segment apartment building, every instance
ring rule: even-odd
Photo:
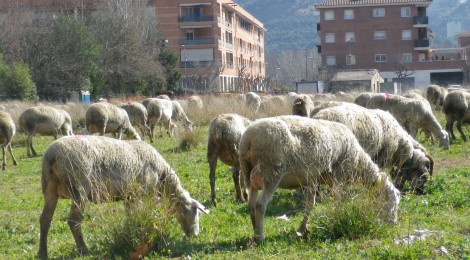
[[[321,55],[323,66],[331,66],[343,69],[378,69],[385,81],[384,85],[399,81],[398,72],[413,73],[403,79],[403,86],[422,88],[432,83],[443,85],[456,84],[462,84],[463,77],[462,68],[469,65],[463,48],[431,49],[432,32],[429,26],[429,18],[427,14],[427,8],[432,4],[432,0],[328,0],[315,5],[320,17],[320,21],[317,25],[317,32],[321,40],[321,44],[317,46],[319,55]]]
[[[159,0],[155,3],[159,28],[165,37],[170,48],[178,54],[180,61],[180,66],[183,76],[182,85],[183,89],[199,91],[236,92],[257,91],[263,90],[263,80],[265,76],[264,37],[265,30],[263,24],[233,1],[223,0]]]

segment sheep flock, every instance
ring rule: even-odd
[[[269,202],[278,199],[274,194],[280,189],[293,189],[301,196],[302,220],[295,234],[299,237],[306,237],[315,205],[322,203],[321,196],[354,186],[373,198],[382,221],[393,226],[400,220],[400,201],[403,194],[426,195],[426,184],[440,166],[432,157],[427,146],[435,146],[444,151],[450,149],[456,138],[453,129],[454,121],[463,141],[468,141],[463,126],[470,118],[470,94],[463,90],[450,90],[432,84],[425,89],[400,95],[385,93],[298,94],[274,95],[251,92],[244,94],[224,93],[185,97],[157,96],[135,100],[117,99],[113,101],[88,104],[62,104],[46,103],[23,106],[12,105],[7,102],[0,107],[0,142],[3,152],[2,169],[4,173],[40,156],[41,168],[42,211],[39,217],[39,243],[38,258],[48,258],[49,238],[57,234],[50,232],[59,198],[71,199],[70,213],[66,220],[80,255],[89,253],[81,227],[86,229],[85,204],[124,201],[125,219],[142,194],[150,195],[156,203],[166,203],[186,236],[191,237],[208,230],[199,225],[201,213],[210,213],[206,207],[212,206],[212,214],[223,209],[229,199],[246,206],[231,214],[246,214],[253,228],[249,243],[260,245],[270,233],[264,224]],[[207,151],[206,158],[197,158],[207,163],[208,186],[192,187],[190,182],[182,182],[181,178],[192,178],[191,173],[176,171],[165,158],[165,151],[156,140],[182,141],[195,136],[206,136],[208,141],[202,145]],[[216,188],[216,178],[223,178],[224,172],[230,172],[233,184],[230,196]],[[34,135],[54,136],[46,148],[33,148]],[[181,161],[191,164],[190,150],[173,150]],[[202,189],[207,196],[196,198],[190,195],[194,189]],[[160,124],[160,135],[154,136],[154,127]],[[19,146],[26,146],[26,154],[18,154]],[[6,153],[10,154],[12,166],[8,166]],[[163,127],[168,135],[162,134]],[[426,135],[420,134],[420,128]]]

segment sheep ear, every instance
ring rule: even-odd
[[[209,214],[210,211],[204,207],[201,203],[194,199],[192,199],[191,207],[192,205],[192,207],[196,207],[198,209],[202,212],[206,214]]]
[[[433,175],[434,161],[429,155],[427,155],[425,156],[429,159],[430,163],[430,167],[429,172],[431,177]]]

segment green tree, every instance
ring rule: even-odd
[[[10,98],[18,99],[23,100],[36,100],[36,87],[31,77],[28,65],[25,62],[21,61],[14,63],[11,67],[7,65],[2,55],[0,55],[0,88],[3,94]]]
[[[82,22],[71,17],[65,16],[53,21],[50,27],[45,26],[39,30],[32,36],[28,37],[30,42],[28,55],[29,61],[34,71],[34,80],[37,82],[38,92],[41,96],[46,96],[53,99],[65,98],[73,92],[85,89],[90,89],[91,78],[96,74],[99,49],[97,44],[89,34],[86,28]]]

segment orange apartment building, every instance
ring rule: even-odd
[[[401,65],[414,73],[405,78],[403,85],[410,87],[422,88],[432,83],[443,85],[456,84],[462,84],[464,76],[462,68],[468,67],[467,53],[464,48],[457,48],[435,49],[431,48],[430,39],[432,35],[427,14],[427,8],[432,4],[432,0],[327,0],[314,6],[319,13],[320,21],[317,25],[317,32],[320,37],[321,44],[317,46],[318,52],[321,56],[323,66],[332,66],[345,69],[377,69],[385,80],[385,84],[390,84],[397,81],[396,67]]]
[[[180,61],[180,68],[183,75],[182,85],[183,89],[199,91],[234,92],[259,91],[265,90],[262,83],[265,76],[264,35],[265,31],[263,24],[242,8],[232,1],[226,0],[157,0],[155,4],[157,19],[159,23],[159,28],[165,37],[170,48],[178,54]],[[260,84],[252,84],[256,81]]]

